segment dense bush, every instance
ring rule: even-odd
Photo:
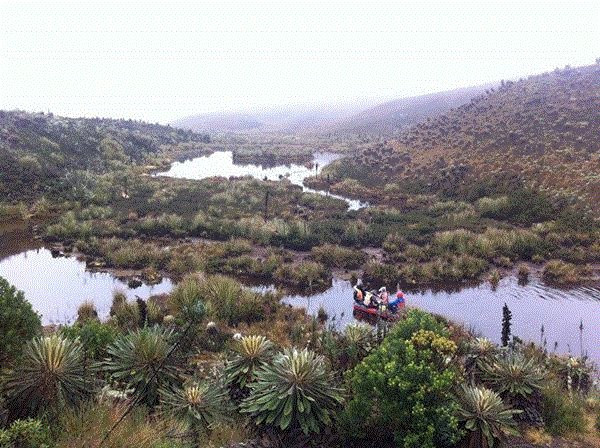
[[[117,329],[110,324],[102,323],[97,320],[90,320],[85,322],[63,327],[60,329],[60,333],[71,340],[80,340],[86,357],[91,360],[101,360],[107,356],[107,348],[112,344],[119,334]]]
[[[374,446],[425,447],[429,448],[454,446],[460,435],[456,415],[458,404],[451,391],[457,381],[456,371],[449,362],[456,349],[456,345],[448,339],[446,330],[428,314],[411,309],[406,320],[397,324],[379,347],[351,371],[350,380],[353,397],[341,416],[342,429],[348,439],[360,442],[362,447],[376,442]],[[380,434],[375,441],[371,434]],[[381,432],[382,426],[387,431]]]
[[[41,331],[41,323],[40,316],[34,312],[30,303],[26,301],[24,294],[8,283],[4,278],[0,277],[0,328],[2,331],[2,336],[0,339],[0,365],[5,366],[10,362],[17,358],[22,352],[24,345]]]
[[[0,429],[0,447],[5,448],[50,448],[54,446],[51,439],[50,430],[39,420],[28,419],[24,420],[15,420],[10,426],[5,429]]]

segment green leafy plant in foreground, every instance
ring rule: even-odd
[[[457,382],[457,373],[451,362],[457,348],[453,341],[447,339],[444,327],[429,314],[416,310],[410,310],[405,320],[400,321],[378,347],[349,373],[349,381],[354,396],[340,416],[340,426],[342,434],[354,446],[396,446],[410,448],[454,447],[460,435],[456,416],[457,402],[452,391]],[[369,434],[380,434],[376,441]]]
[[[15,359],[22,351],[24,345],[32,338],[40,333],[41,329],[41,322],[40,317],[33,309],[30,303],[26,301],[24,294],[8,283],[4,278],[0,277],[0,326],[2,333],[0,340],[0,365],[4,366],[9,362]]]
[[[161,408],[164,413],[174,417],[187,425],[192,434],[195,441],[199,442],[202,435],[210,431],[216,423],[228,420],[228,414],[231,410],[226,389],[220,384],[205,382],[193,382],[181,388],[166,388],[161,390]]]
[[[272,358],[273,344],[263,336],[246,336],[239,340],[234,348],[235,352],[233,356],[228,362],[225,369],[226,381],[228,384],[238,387],[242,390],[246,389],[247,384],[254,380],[255,373],[256,369],[264,366],[268,360]]]
[[[40,414],[45,411],[56,411],[61,407],[67,405],[75,405],[89,394],[90,388],[86,376],[83,360],[83,349],[78,340],[71,340],[58,335],[47,336],[34,339],[27,344],[20,362],[9,375],[4,387],[7,395],[7,404],[12,416],[17,417]]]
[[[49,429],[44,426],[40,420],[27,419],[25,420],[16,420],[7,429],[0,429],[0,447],[5,448],[49,448],[53,446]]]
[[[508,435],[516,434],[516,425],[513,419],[513,415],[519,412],[508,408],[497,393],[487,388],[468,386],[462,386],[458,397],[459,401],[458,416],[467,431],[468,448],[492,448],[496,446]]]
[[[492,363],[483,365],[483,381],[514,407],[524,411],[523,415],[518,417],[532,423],[541,423],[540,407],[541,403],[541,391],[546,377],[545,373],[534,358],[527,358],[519,353],[512,353],[504,357],[499,357]]]
[[[256,371],[256,381],[249,384],[252,393],[241,404],[242,412],[250,414],[258,425],[262,424],[277,427],[282,431],[300,428],[304,434],[317,433],[332,423],[332,417],[336,409],[343,403],[342,390],[334,386],[333,376],[326,369],[324,358],[309,350],[285,349],[268,364]]]
[[[174,331],[171,329],[154,326],[136,330],[120,337],[107,349],[109,356],[102,364],[103,368],[111,375],[113,379],[129,387],[133,388],[143,401],[151,406],[157,403],[159,388],[166,386],[176,381],[177,375],[176,363],[173,357],[167,358],[173,347]]]

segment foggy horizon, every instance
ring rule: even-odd
[[[446,3],[442,2],[410,3],[335,3],[215,2],[199,4],[173,3],[168,4],[43,2],[2,2],[0,9],[5,25],[0,32],[0,110],[20,109],[68,116],[128,118],[167,123],[189,116],[216,113],[267,111],[279,108],[310,108],[363,103],[367,107],[384,101],[516,79],[552,70],[556,67],[590,65],[600,53],[588,43],[600,41],[600,4],[584,1],[568,4],[543,2]]]

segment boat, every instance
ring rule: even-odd
[[[353,314],[370,318],[388,320],[392,320],[397,319],[399,314],[398,311],[394,312],[381,306],[373,307],[364,305],[364,304],[355,300],[353,308]]]

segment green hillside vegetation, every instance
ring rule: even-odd
[[[93,181],[92,175],[120,169],[127,165],[144,163],[166,151],[191,150],[211,141],[209,136],[166,126],[130,120],[118,120],[95,118],[66,118],[42,113],[34,114],[18,111],[0,111],[0,193],[3,198],[13,199],[34,198],[44,193],[64,195],[73,189],[80,188]]]
[[[416,191],[466,198],[504,194],[517,184],[545,192],[554,200],[564,199],[581,205],[597,214],[599,211],[600,181],[597,176],[600,160],[598,135],[600,130],[600,65],[577,68],[567,68],[517,81],[503,81],[497,89],[491,89],[462,106],[437,117],[427,119],[399,135],[396,139],[366,149],[348,163],[339,163],[329,171],[333,182],[340,182],[350,177],[371,191],[384,191],[384,198],[399,200],[401,192]],[[342,183],[338,190],[352,190]]]

